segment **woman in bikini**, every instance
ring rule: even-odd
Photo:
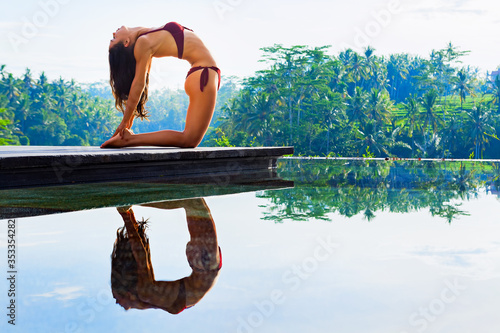
[[[118,212],[122,216],[125,226],[117,230],[117,238],[113,247],[111,281],[112,293],[117,302],[126,309],[134,308],[139,309],[162,309],[176,315],[184,310],[197,304],[213,287],[219,275],[222,265],[222,254],[218,243],[215,225],[209,209],[204,199],[198,198],[152,203],[143,206],[169,210],[181,208],[185,210],[187,224],[191,240],[186,244],[186,257],[192,271],[189,276],[172,281],[166,281],[156,280],[151,259],[149,240],[145,232],[146,222],[138,222],[131,207],[119,207]]]
[[[123,118],[112,137],[101,145],[101,148],[125,147],[134,146],[168,146],[190,148],[198,146],[207,130],[214,112],[217,94],[220,83],[220,71],[216,66],[215,61],[201,40],[189,29],[171,21],[159,29],[153,29],[140,27],[130,28],[123,26],[114,33],[109,48],[110,82],[117,109],[123,112]],[[143,118],[147,116],[145,106],[148,96],[149,73],[152,59],[168,56],[176,57],[188,61],[191,65],[185,83],[185,90],[189,98],[189,105],[186,116],[185,127],[183,131],[164,130],[150,133],[134,134],[131,129],[135,117]]]

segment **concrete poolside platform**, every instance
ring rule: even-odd
[[[242,180],[246,179],[258,181],[259,177],[266,179],[270,171],[275,169],[278,157],[293,154],[293,147],[227,147],[186,149],[155,147],[141,147],[114,149],[101,149],[97,147],[15,146],[0,146],[0,190],[5,189],[101,182],[110,182],[140,180],[145,180],[175,183],[197,183],[201,184],[214,183],[220,184],[237,179]]]
[[[97,147],[52,147],[30,146],[2,146],[0,150],[0,219],[18,218],[108,207],[137,205],[154,202],[231,194],[253,191],[294,187],[293,182],[280,179],[276,172],[276,160],[283,155],[293,153],[293,148],[288,147],[242,148],[205,148],[187,149],[146,147],[119,149],[101,149]]]

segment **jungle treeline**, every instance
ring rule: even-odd
[[[81,86],[74,81],[69,82],[61,79],[50,82],[43,71],[37,78],[33,77],[30,69],[26,69],[25,74],[20,77],[16,77],[5,70],[5,65],[0,65],[0,144],[7,145],[44,145],[48,146],[69,145],[75,146],[84,145],[98,145],[115,130],[120,120],[117,116],[112,99],[94,96],[83,90]]]
[[[79,84],[73,80],[67,81],[60,78],[49,82],[45,73],[34,76],[29,68],[19,78],[8,72],[5,65],[0,65],[0,145],[80,146],[85,145],[98,146],[113,134],[121,120],[122,114],[116,110],[108,82],[98,82],[90,84]],[[150,116],[145,121],[136,120],[132,129],[137,133],[166,129],[180,130],[184,128],[186,112],[189,101],[184,90],[166,90],[150,92],[147,106]],[[220,90],[213,124],[217,124],[220,107],[237,92],[234,79],[228,78]]]
[[[330,55],[328,46],[320,47],[297,46],[285,47],[279,44],[261,49],[265,68],[242,80],[224,77],[212,123],[202,145],[207,146],[294,146],[296,156],[322,156],[494,158],[500,158],[499,122],[500,106],[500,76],[486,76],[475,68],[463,65],[462,60],[470,51],[462,51],[451,43],[442,49],[430,51],[428,57],[406,54],[377,55],[373,48],[367,47],[362,53],[347,49],[335,55]],[[14,77],[2,64],[0,71],[0,144],[63,145],[99,145],[113,133],[122,116],[117,112],[107,83],[84,85],[61,79],[50,82],[43,72],[35,78],[29,69],[21,77]],[[135,122],[133,130],[140,133],[163,129],[183,130],[188,99],[183,90],[151,91],[147,107],[150,114],[149,120]]]
[[[451,43],[441,50],[433,50],[427,58],[408,54],[394,54],[387,56],[377,56],[373,48],[368,47],[361,53],[348,49],[335,56],[328,55],[328,47],[293,46],[288,48],[281,45],[263,48],[262,61],[267,64],[267,68],[244,80],[238,95],[225,105],[219,127],[219,141],[229,145],[284,146],[294,146],[296,155],[318,156],[415,157],[500,158],[500,143],[498,139],[500,100],[500,77],[487,77],[477,69],[462,65],[462,59],[469,51],[461,51]]]

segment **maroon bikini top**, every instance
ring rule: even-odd
[[[178,52],[178,59],[182,59],[183,55],[184,45],[184,29],[186,29],[190,31],[194,31],[181,25],[175,22],[170,22],[161,27],[162,28],[152,30],[144,33],[139,36],[139,37],[147,34],[163,30],[168,31],[173,37],[177,46]]]

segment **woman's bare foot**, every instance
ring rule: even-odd
[[[129,129],[124,129],[121,134],[118,134],[113,137],[109,139],[101,145],[101,148],[115,148],[126,147],[129,143],[131,136],[132,138],[133,132]]]

